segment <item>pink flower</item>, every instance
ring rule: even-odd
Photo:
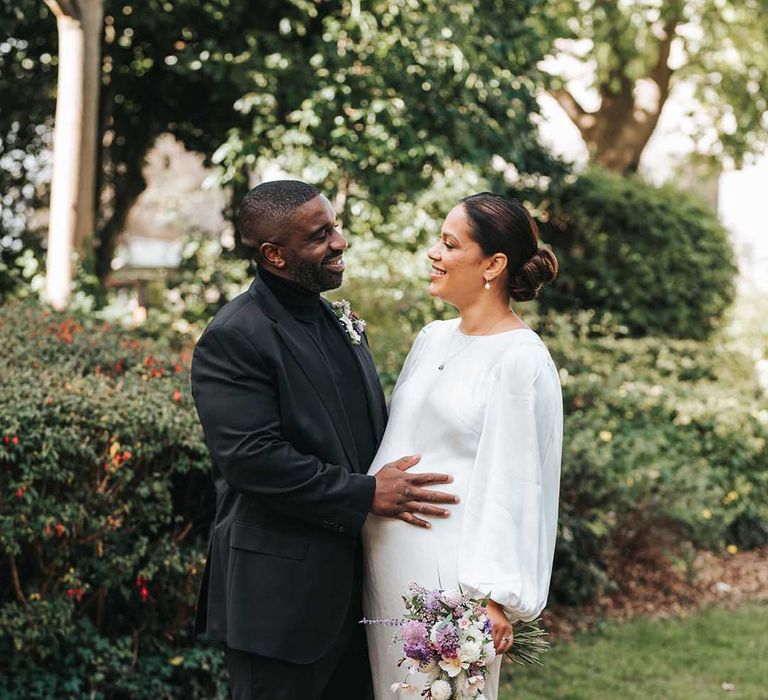
[[[416,644],[427,640],[427,631],[426,627],[423,623],[412,620],[405,623],[402,627],[402,633],[403,641],[409,644]]]

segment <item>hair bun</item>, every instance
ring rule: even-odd
[[[554,280],[558,272],[558,264],[557,259],[553,252],[545,248],[538,248],[535,254],[524,263],[520,271],[510,278],[509,290],[511,298],[516,301],[528,301],[537,297],[542,287]]]

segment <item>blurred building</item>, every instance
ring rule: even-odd
[[[217,238],[231,232],[231,226],[222,213],[226,204],[226,192],[217,185],[216,170],[204,167],[202,156],[185,150],[182,144],[169,135],[162,135],[148,155],[144,171],[147,187],[131,210],[117,249],[108,286],[130,293],[141,308],[159,302],[166,278],[180,263],[185,240],[191,234],[202,234]]]

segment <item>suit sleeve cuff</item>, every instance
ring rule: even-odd
[[[371,509],[374,497],[376,486],[376,480],[374,476],[359,474],[354,474],[352,477],[355,489],[354,502],[356,507],[354,511],[350,512],[350,527],[355,534],[359,534],[363,526],[367,516]]]

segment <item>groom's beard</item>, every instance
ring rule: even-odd
[[[294,283],[311,292],[318,293],[337,288],[342,284],[343,272],[332,271],[318,264],[290,255],[286,255],[289,278]],[[337,255],[331,259],[341,257]]]

